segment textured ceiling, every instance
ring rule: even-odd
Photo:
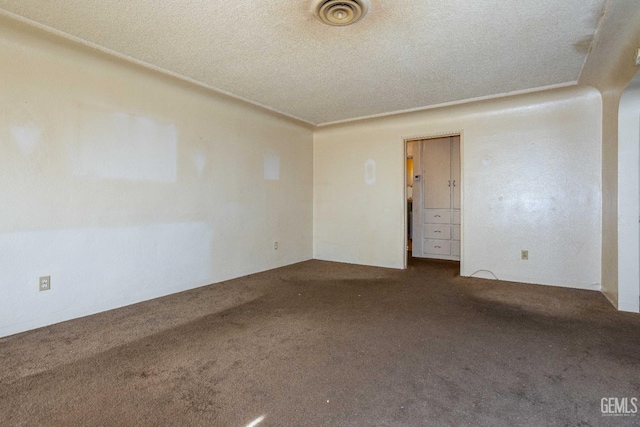
[[[0,0],[1,9],[108,49],[314,124],[319,124],[537,88],[576,82],[607,0],[371,0],[370,12],[358,23],[345,27],[330,27],[317,22],[310,10],[312,0],[173,1],[165,0]]]

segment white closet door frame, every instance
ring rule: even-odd
[[[412,246],[412,253],[420,254],[423,253],[423,247],[424,239],[415,237],[419,229],[421,233],[424,222],[424,217],[423,210],[419,208],[423,206],[423,191],[416,191],[416,185],[422,187],[424,177],[421,172],[422,166],[421,160],[417,160],[420,164],[416,166],[416,160],[422,158],[422,146],[421,141],[446,137],[459,137],[460,142],[459,149],[459,175],[460,182],[455,184],[459,185],[461,221],[460,226],[460,254],[459,258],[461,275],[464,275],[464,261],[465,257],[464,242],[464,181],[464,139],[463,130],[453,132],[403,138],[406,151],[406,142],[410,140],[413,144],[414,174],[414,180],[412,224],[413,235]],[[420,181],[415,181],[416,175],[420,175]],[[405,198],[405,218],[406,216],[406,196]],[[405,246],[405,261],[406,259],[406,244]]]

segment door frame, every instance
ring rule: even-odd
[[[408,221],[407,198],[407,184],[406,180],[407,174],[407,143],[409,142],[447,137],[459,136],[460,140],[460,206],[461,220],[460,229],[461,233],[460,242],[460,275],[464,271],[465,255],[465,247],[464,243],[465,239],[465,218],[464,185],[465,181],[464,176],[464,141],[465,141],[463,129],[448,131],[405,136],[402,137],[403,151],[403,178],[402,182],[403,188],[402,193],[404,233],[403,243],[403,265],[405,270],[407,267],[408,257],[407,253],[408,239]],[[414,176],[415,174],[415,153],[414,155]]]

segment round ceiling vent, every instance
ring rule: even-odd
[[[368,11],[369,5],[367,0],[314,0],[312,11],[317,19],[326,24],[334,26],[343,26],[353,24],[362,18]]]

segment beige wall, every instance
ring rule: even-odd
[[[602,214],[603,218],[602,231],[602,287],[604,293],[617,308],[619,305],[618,296],[619,270],[619,242],[618,235],[629,231],[619,229],[619,166],[618,115],[620,98],[625,88],[640,68],[634,64],[635,52],[640,45],[640,10],[637,0],[617,0],[609,2],[605,17],[601,23],[580,77],[579,83],[593,86],[601,91],[603,100],[602,129],[602,175],[603,197]]]
[[[321,259],[402,268],[404,260],[404,139],[462,132],[463,213],[462,220],[462,275],[490,276],[489,271],[499,279],[594,289],[599,289],[601,246],[601,97],[597,90],[587,87],[574,87],[319,128],[314,137],[314,256]],[[529,261],[520,260],[520,249],[529,249]],[[375,180],[366,168],[375,163]]]
[[[0,336],[308,259],[312,256],[312,129],[272,113],[141,68],[118,61],[2,19],[0,26],[0,195]],[[51,275],[52,290],[38,293],[37,277]],[[273,241],[280,242],[275,252]]]
[[[618,150],[617,139],[618,109],[620,93],[605,91],[603,95],[602,136],[602,254],[602,291],[614,305],[618,307],[618,223],[617,218],[618,212],[617,208],[618,196]]]
[[[640,74],[637,79],[628,86],[621,98],[618,118],[619,123],[618,136],[618,227],[619,231],[618,242],[618,309],[637,313],[640,309],[639,299],[640,293],[640,229],[638,219],[640,215],[640,179]]]

